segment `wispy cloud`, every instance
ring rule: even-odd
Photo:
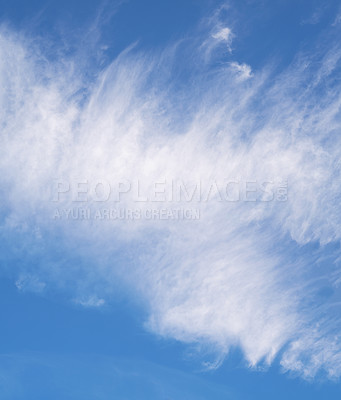
[[[309,377],[324,368],[330,377],[341,374],[340,316],[335,307],[340,298],[340,277],[338,243],[341,237],[340,202],[340,83],[335,77],[340,67],[339,43],[329,44],[331,49],[316,55],[299,55],[287,70],[276,75],[270,68],[252,72],[251,67],[236,61],[214,72],[207,70],[207,65],[194,68],[184,91],[171,70],[184,57],[180,52],[207,51],[202,47],[197,50],[176,46],[157,55],[128,48],[104,70],[91,74],[70,57],[51,62],[19,35],[2,30],[0,39],[1,127],[2,154],[0,164],[2,261],[4,265],[17,265],[15,273],[36,276],[47,285],[55,285],[85,306],[99,306],[120,288],[139,297],[149,312],[147,328],[157,334],[208,348],[221,360],[232,346],[240,346],[250,366],[270,363],[278,356],[283,367]],[[286,201],[220,201],[216,191],[214,201],[195,203],[201,214],[200,220],[186,221],[58,220],[52,219],[56,204],[51,200],[50,191],[54,181],[94,183],[122,179],[131,182],[137,179],[148,188],[159,181],[203,182],[204,187],[213,182],[287,182],[288,194]],[[210,37],[227,43],[231,38],[230,30],[219,30]],[[90,196],[86,204],[92,211],[100,210],[103,205]],[[62,208],[74,207],[74,199],[67,197],[57,204]],[[119,204],[123,208],[135,206],[134,200],[126,195]],[[153,202],[153,208],[162,209],[165,202]],[[138,207],[147,209],[151,203],[141,201]],[[184,200],[177,205],[183,207],[189,204]],[[14,262],[19,253],[21,262]]]
[[[223,42],[227,47],[230,52],[231,50],[232,39],[233,35],[231,29],[227,27],[223,27],[225,28],[222,28],[212,34],[212,38],[214,39],[218,42]]]
[[[242,64],[240,64],[236,62],[231,62],[230,65],[231,69],[235,71],[238,77],[238,79],[243,80],[241,81],[248,79],[252,77],[252,71],[250,66],[244,63]]]
[[[103,306],[105,304],[105,300],[97,297],[96,295],[85,298],[77,299],[74,300],[76,304],[78,304],[84,307],[94,308]]]
[[[27,291],[39,293],[43,292],[46,286],[47,285],[43,282],[42,282],[36,277],[28,275],[29,276],[21,275],[17,280],[15,283],[16,287],[21,291]]]

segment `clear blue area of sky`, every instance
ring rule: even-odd
[[[158,400],[221,399],[320,399],[340,399],[341,387],[339,383],[320,379],[309,382],[280,372],[280,368],[276,363],[265,372],[247,369],[240,353],[236,350],[218,370],[205,371],[190,348],[173,341],[158,338],[144,330],[141,313],[122,301],[109,305],[103,310],[89,310],[68,303],[56,295],[44,296],[17,290],[13,279],[3,277],[0,281],[0,398],[4,400],[79,399]],[[109,59],[136,40],[141,49],[159,48],[185,35],[197,26],[198,22],[220,3],[208,0],[134,0],[121,2],[74,0],[45,1],[39,0],[0,0],[0,20],[15,29],[46,37],[58,44],[62,31],[78,36],[87,29],[98,15],[104,15],[100,42],[108,47]],[[293,0],[233,1],[227,20],[237,35],[233,44],[234,57],[257,68],[272,60],[276,60],[280,66],[289,64],[298,50],[312,47],[315,38],[331,24],[337,13],[339,1]],[[317,11],[320,15],[317,23],[307,23]]]

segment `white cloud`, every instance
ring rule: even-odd
[[[229,52],[233,51],[231,47],[233,39],[234,36],[230,28],[226,27],[223,27],[218,30],[214,30],[211,36],[214,40],[212,41],[214,42],[208,41],[206,43],[210,52],[219,44],[224,44]]]
[[[103,306],[105,304],[105,300],[97,297],[98,296],[94,295],[86,298],[76,299],[74,300],[76,304],[78,304],[84,307],[94,308]]]
[[[239,80],[243,81],[248,79],[252,77],[252,71],[250,66],[244,63],[240,64],[236,62],[232,62],[229,64],[232,69],[232,70],[236,71],[236,73],[238,77]]]
[[[178,93],[166,73],[170,58],[177,62],[177,54],[173,50],[154,57],[127,50],[90,82],[83,76],[83,66],[66,59],[59,64],[41,63],[42,56],[22,39],[3,31],[0,38],[0,123],[2,127],[2,156],[0,160],[1,219],[1,234],[5,244],[1,255],[9,265],[20,253],[23,262],[17,268],[17,273],[38,276],[40,281],[72,293],[71,297],[84,306],[101,306],[122,287],[144,304],[149,313],[148,328],[157,334],[208,347],[223,358],[232,346],[240,346],[249,364],[271,363],[277,355],[285,369],[297,371],[308,378],[323,367],[330,376],[341,375],[341,348],[337,339],[341,320],[333,305],[340,294],[336,283],[340,277],[337,251],[331,253],[322,270],[318,265],[326,247],[341,239],[340,186],[340,119],[338,115],[340,86],[333,76],[340,62],[340,52],[317,55],[319,63],[300,58],[286,71],[274,77],[266,71],[255,72],[247,87],[238,82],[252,76],[251,67],[235,62],[209,79],[206,72],[196,69],[186,93]],[[56,206],[48,196],[53,180],[60,178],[70,182],[81,179],[90,182],[139,179],[146,186],[164,179],[208,183],[212,180],[267,181],[282,179],[288,181],[288,200],[283,202],[203,202],[196,204],[202,213],[200,221],[92,221],[58,221],[51,219]],[[222,30],[215,39],[227,42],[231,37],[230,31]],[[137,206],[128,195],[119,205],[124,208]],[[303,246],[320,242],[320,256]],[[332,288],[332,296],[320,296],[322,285]],[[89,201],[88,205],[94,212],[104,206],[100,202]],[[67,198],[59,207],[64,208],[75,205]],[[165,204],[155,202],[152,207],[160,210]],[[148,202],[139,202],[139,208],[151,207]],[[326,78],[332,83],[324,93]]]
[[[35,276],[27,275],[22,275],[16,280],[15,285],[19,291],[28,291],[32,292],[39,293],[43,292],[46,287],[46,283],[39,280],[39,278]]]
[[[230,44],[232,40],[232,31],[227,27],[223,28],[220,29],[220,30],[213,34],[212,35],[213,38],[219,41],[222,41],[227,43]]]

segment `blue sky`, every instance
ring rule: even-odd
[[[274,399],[336,399],[340,397],[341,354],[340,175],[341,9],[338,1],[277,0],[213,1],[22,1],[0,2],[0,115],[1,137],[0,184],[0,316],[1,320],[0,389],[2,399]]]

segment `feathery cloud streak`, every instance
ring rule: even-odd
[[[211,68],[220,41],[231,46],[232,34],[228,27],[197,40],[178,43],[160,52],[146,53],[131,47],[120,55],[107,67],[89,77],[85,66],[61,55],[58,61],[48,60],[36,45],[21,36],[3,28],[0,35],[1,129],[0,188],[1,194],[1,262],[5,273],[16,277],[18,287],[40,292],[54,287],[69,294],[70,299],[85,306],[98,307],[121,290],[136,294],[150,315],[145,327],[155,333],[211,349],[221,361],[232,346],[240,346],[250,366],[271,363],[277,355],[283,368],[311,378],[322,368],[331,378],[341,374],[340,319],[340,273],[338,245],[341,236],[340,189],[340,84],[337,78],[340,68],[341,49],[337,43],[330,43],[329,48],[315,55],[299,54],[289,68],[277,74],[268,67],[254,72],[248,65],[235,61]],[[56,206],[50,195],[56,180],[92,186],[105,182],[141,182],[149,194],[155,183],[184,182],[192,188],[199,181],[205,189],[207,201],[178,199],[176,207],[194,207],[200,211],[199,220],[91,220],[65,220],[54,218]],[[281,182],[288,182],[285,201],[252,197],[252,185],[261,183],[270,185],[275,192]],[[219,187],[222,182],[236,183],[244,188],[240,197],[228,202]],[[97,201],[93,190],[81,204],[94,212],[103,210],[109,203]],[[168,199],[163,201],[138,201],[139,208],[160,210],[173,203]],[[69,191],[56,202],[60,210],[75,207],[74,194]],[[137,206],[127,189],[117,203],[122,210]],[[186,69],[187,78],[177,79],[183,56],[194,63]],[[245,192],[246,184],[250,184],[249,198]]]

